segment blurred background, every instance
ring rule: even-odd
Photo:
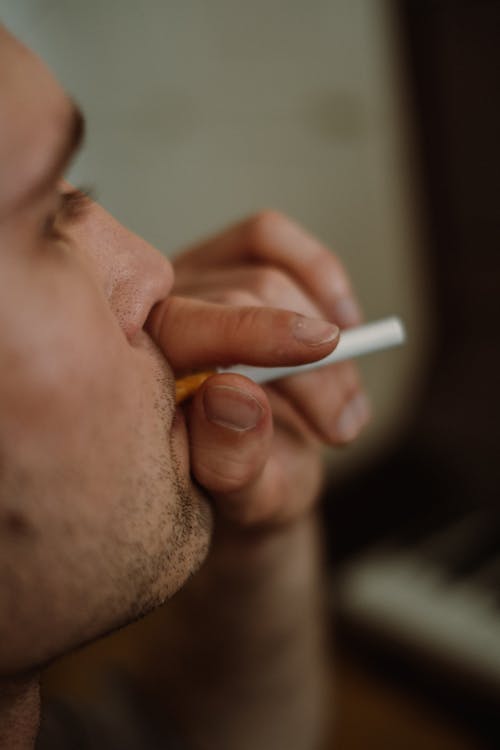
[[[238,219],[266,207],[290,214],[325,241],[345,262],[369,320],[398,313],[409,328],[406,348],[372,356],[360,364],[376,415],[372,427],[355,446],[328,455],[329,479],[323,502],[328,553],[333,653],[332,746],[344,749],[471,748],[500,747],[500,461],[498,440],[500,364],[497,329],[500,319],[499,148],[500,2],[482,0],[255,0],[250,4],[222,0],[119,1],[3,0],[2,15],[9,28],[45,59],[81,106],[88,120],[88,138],[69,178],[92,189],[113,214],[168,255]],[[74,657],[48,675],[48,689],[67,688],[76,668],[86,670],[93,657]]]

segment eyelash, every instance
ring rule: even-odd
[[[79,187],[74,189],[59,193],[58,199],[59,203],[56,209],[46,216],[43,226],[43,234],[46,238],[53,239],[60,239],[63,234],[59,227],[57,226],[60,221],[66,222],[74,220],[80,216],[88,205],[93,199],[89,189]]]

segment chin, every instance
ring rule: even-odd
[[[41,618],[43,607],[39,606],[32,616],[28,616],[29,627],[22,623],[17,628],[13,628],[12,638],[9,644],[0,643],[0,679],[34,671],[38,672],[49,666],[54,659],[112,633],[142,618],[166,602],[185,585],[188,580],[202,565],[209,551],[213,527],[213,514],[209,500],[200,488],[188,480],[179,500],[175,538],[171,539],[167,549],[161,554],[152,559],[140,561],[139,566],[123,566],[122,579],[115,583],[120,597],[115,597],[116,591],[103,590],[103,598],[95,604],[91,613],[86,600],[80,601],[61,590],[59,598],[67,598],[67,603],[60,614],[51,620]]]
[[[189,499],[185,499],[181,510],[183,523],[182,543],[174,552],[171,558],[166,580],[167,590],[164,600],[169,598],[185,585],[187,581],[200,567],[204,562],[208,554],[212,537],[214,520],[212,505],[206,494],[195,484],[190,481]]]
[[[196,572],[208,554],[213,531],[214,519],[211,499],[204,490],[192,477],[190,471],[189,439],[184,411],[182,407],[177,407],[174,414],[171,431],[171,457],[175,467],[177,498],[176,517],[173,521],[175,539],[171,539],[170,550],[165,567],[167,590],[165,598],[168,598],[181,588],[189,577]]]

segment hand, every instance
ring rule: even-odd
[[[332,350],[336,342],[324,321],[332,321],[343,327],[356,324],[362,319],[347,276],[336,256],[289,219],[270,211],[248,220],[181,254],[174,262],[176,276],[174,296],[152,315],[151,330],[177,374],[215,364],[245,363],[263,365],[284,365],[320,359]],[[240,376],[226,374],[214,375],[202,386],[186,409],[189,426],[192,475],[211,494],[224,518],[243,526],[287,523],[304,515],[312,505],[321,485],[321,444],[341,445],[355,438],[369,418],[369,407],[355,366],[350,361],[261,387]],[[293,330],[305,332],[304,319],[285,311],[292,311],[315,321],[319,343],[308,345],[293,336]]]

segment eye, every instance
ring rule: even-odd
[[[42,232],[45,237],[51,239],[57,239],[61,237],[66,224],[80,217],[93,199],[89,190],[81,187],[59,192],[57,195],[54,207],[46,216],[43,223]]]

